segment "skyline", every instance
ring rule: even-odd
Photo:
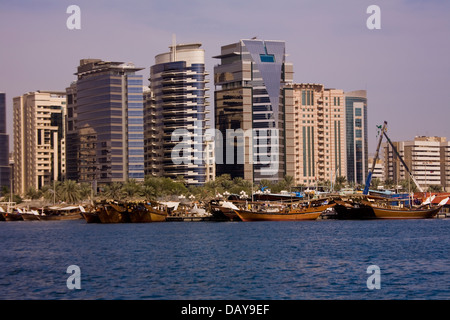
[[[294,67],[294,83],[321,83],[327,88],[337,88],[345,91],[368,90],[368,118],[369,152],[375,152],[376,126],[388,121],[388,134],[391,140],[412,140],[416,136],[425,135],[450,137],[450,127],[446,126],[447,104],[450,96],[445,84],[450,83],[450,44],[446,41],[450,23],[447,18],[450,11],[450,3],[443,1],[360,1],[354,0],[338,1],[280,1],[276,4],[254,0],[225,2],[198,0],[189,2],[172,0],[147,2],[131,1],[37,1],[0,2],[0,27],[2,46],[0,53],[0,91],[6,93],[7,116],[8,122],[7,131],[12,142],[12,99],[27,92],[39,90],[54,90],[63,91],[77,78],[74,74],[80,59],[97,58],[104,60],[130,62],[145,69],[138,73],[145,77],[144,85],[148,85],[149,72],[156,55],[167,51],[174,33],[178,43],[200,42],[204,51],[211,95],[214,91],[213,68],[219,62],[212,58],[220,53],[221,46],[256,36],[260,39],[286,41],[287,59]],[[373,3],[381,7],[381,30],[370,30],[366,27],[367,7]],[[66,26],[67,6],[77,4],[81,10],[81,30],[69,30]],[[210,97],[211,111],[215,102]]]

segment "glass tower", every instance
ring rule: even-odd
[[[264,179],[277,181],[283,179],[285,175],[293,175],[293,137],[289,137],[286,130],[287,124],[293,125],[293,90],[285,85],[292,82],[292,64],[285,62],[285,43],[281,41],[267,41],[257,39],[241,40],[237,43],[221,47],[221,55],[214,57],[221,60],[221,64],[214,68],[215,96],[215,123],[222,136],[222,141],[218,141],[216,136],[216,171],[218,175],[229,174],[233,177],[242,177],[247,180],[260,181]]]
[[[97,59],[82,59],[77,74],[78,80],[67,89],[68,109],[67,125],[70,135],[68,141],[73,144],[68,146],[68,167],[72,167],[69,176],[81,182],[110,183],[116,181],[125,181],[132,178],[139,180],[144,180],[143,117],[143,81],[141,75],[136,75],[135,71],[143,70],[130,63],[104,61]]]
[[[359,90],[345,93],[346,123],[347,167],[347,181],[359,184],[365,184],[366,177],[368,170],[368,154],[367,109],[367,99],[365,90]]]
[[[9,153],[9,136],[6,131],[6,97],[5,93],[0,93],[0,195],[2,195],[2,187],[6,187],[10,188],[10,178]]]

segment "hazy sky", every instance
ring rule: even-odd
[[[211,89],[211,103],[213,107],[213,66],[219,62],[211,57],[219,54],[221,46],[254,37],[267,40],[285,40],[288,59],[294,66],[294,82],[323,83],[325,87],[342,89],[346,91],[366,89],[368,93],[369,135],[369,152],[373,154],[376,143],[376,125],[388,120],[388,134],[392,140],[411,140],[418,135],[444,136],[450,138],[450,1],[446,0],[341,0],[175,0],[153,1],[121,0],[40,0],[22,0],[8,1],[0,0],[0,91],[6,92],[8,120],[12,123],[12,98],[26,92],[38,90],[64,90],[73,80],[80,58],[95,58],[115,61],[132,62],[143,68],[144,84],[148,84],[149,67],[153,64],[155,55],[167,51],[175,33],[178,43],[201,42],[205,51]],[[67,6],[77,4],[81,10],[81,30],[69,30],[66,26]],[[367,7],[374,4],[381,8],[381,30],[370,30],[366,27]],[[8,132],[12,137],[12,126]]]

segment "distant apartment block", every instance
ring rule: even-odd
[[[214,67],[215,103],[215,127],[223,136],[216,140],[216,175],[227,173],[233,177],[241,177],[249,181],[258,182],[264,180],[280,181],[285,175],[294,176],[294,133],[293,88],[286,85],[292,83],[293,75],[293,65],[285,61],[286,53],[284,41],[264,40],[253,38],[222,46],[220,55],[214,57],[221,62]]]
[[[414,177],[421,187],[425,190],[431,185],[440,185],[448,188],[447,185],[448,180],[447,175],[450,162],[445,162],[449,155],[448,143],[445,137],[428,137],[422,136],[416,138],[412,141],[401,141],[393,143],[398,152],[402,157]],[[391,180],[397,185],[403,180],[408,179],[409,175],[390,145],[387,143],[382,143],[383,149],[385,177]]]
[[[448,192],[450,191],[450,141],[443,140],[441,143],[440,148],[440,162],[441,184],[444,190]]]
[[[334,181],[337,176],[346,176],[347,172],[346,163],[345,109],[344,106],[344,94],[343,90],[324,88],[323,84],[316,84],[304,83],[304,84],[292,84],[294,99],[295,167],[295,171],[294,180],[296,184],[308,185],[313,185],[319,181]]]
[[[380,181],[384,181],[386,180],[385,177],[384,164],[383,159],[378,158],[375,164],[374,171],[373,169],[372,179],[378,178]],[[372,169],[373,159],[373,157],[369,157],[369,159],[368,160],[370,169]]]
[[[211,168],[211,154],[207,149],[208,142],[205,133],[208,128],[207,123],[209,110],[206,108],[209,104],[206,84],[208,83],[205,66],[204,50],[199,42],[188,44],[175,44],[170,47],[170,51],[155,56],[155,63],[150,69],[150,91],[145,92],[145,171],[147,175],[169,177],[173,179],[183,178],[188,185],[201,185],[214,178],[214,172]]]
[[[62,180],[65,175],[65,166],[66,162],[65,155],[65,124],[64,120],[66,112],[66,97],[65,92],[47,91],[36,91],[27,93],[21,96],[13,97],[13,114],[14,146],[14,189],[16,193],[23,194],[31,187],[38,189],[45,185],[51,185],[53,181]]]
[[[7,120],[6,119],[6,97],[5,93],[0,92],[0,197],[2,194],[2,187],[6,187],[9,189],[11,188],[10,184],[11,172],[9,162],[9,135],[7,134],[6,127]]]
[[[143,110],[144,106],[143,95],[143,81],[142,76],[135,73],[143,69],[136,67],[131,63],[104,61],[97,59],[82,59],[77,69],[77,80],[66,89],[68,110],[67,115],[68,145],[68,154],[67,165],[69,169],[68,178],[81,182],[102,183],[122,182],[131,179],[144,180],[144,153]]]

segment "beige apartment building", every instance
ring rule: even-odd
[[[446,174],[448,172],[447,168],[449,163],[449,144],[444,137],[432,137],[420,136],[411,141],[405,141],[393,142],[395,147],[419,185],[425,190],[431,185],[441,185],[444,189],[447,185],[448,178]],[[387,143],[383,143],[384,167],[386,179],[392,180],[395,184],[399,184],[402,180],[406,180],[409,175],[404,166],[402,165],[400,160],[393,151],[392,146]]]
[[[61,180],[65,173],[65,132],[66,96],[65,92],[47,91],[36,91],[27,93],[21,96],[13,97],[14,147],[14,188],[15,192],[23,195],[31,187],[38,189],[45,185],[51,185],[54,180]]]
[[[302,184],[308,186],[312,186],[319,181],[334,181],[337,176],[347,176],[347,170],[346,160],[345,107],[344,90],[335,89],[327,89],[321,84],[304,83],[300,84],[292,84],[294,99],[294,124],[295,156],[295,184]]]

